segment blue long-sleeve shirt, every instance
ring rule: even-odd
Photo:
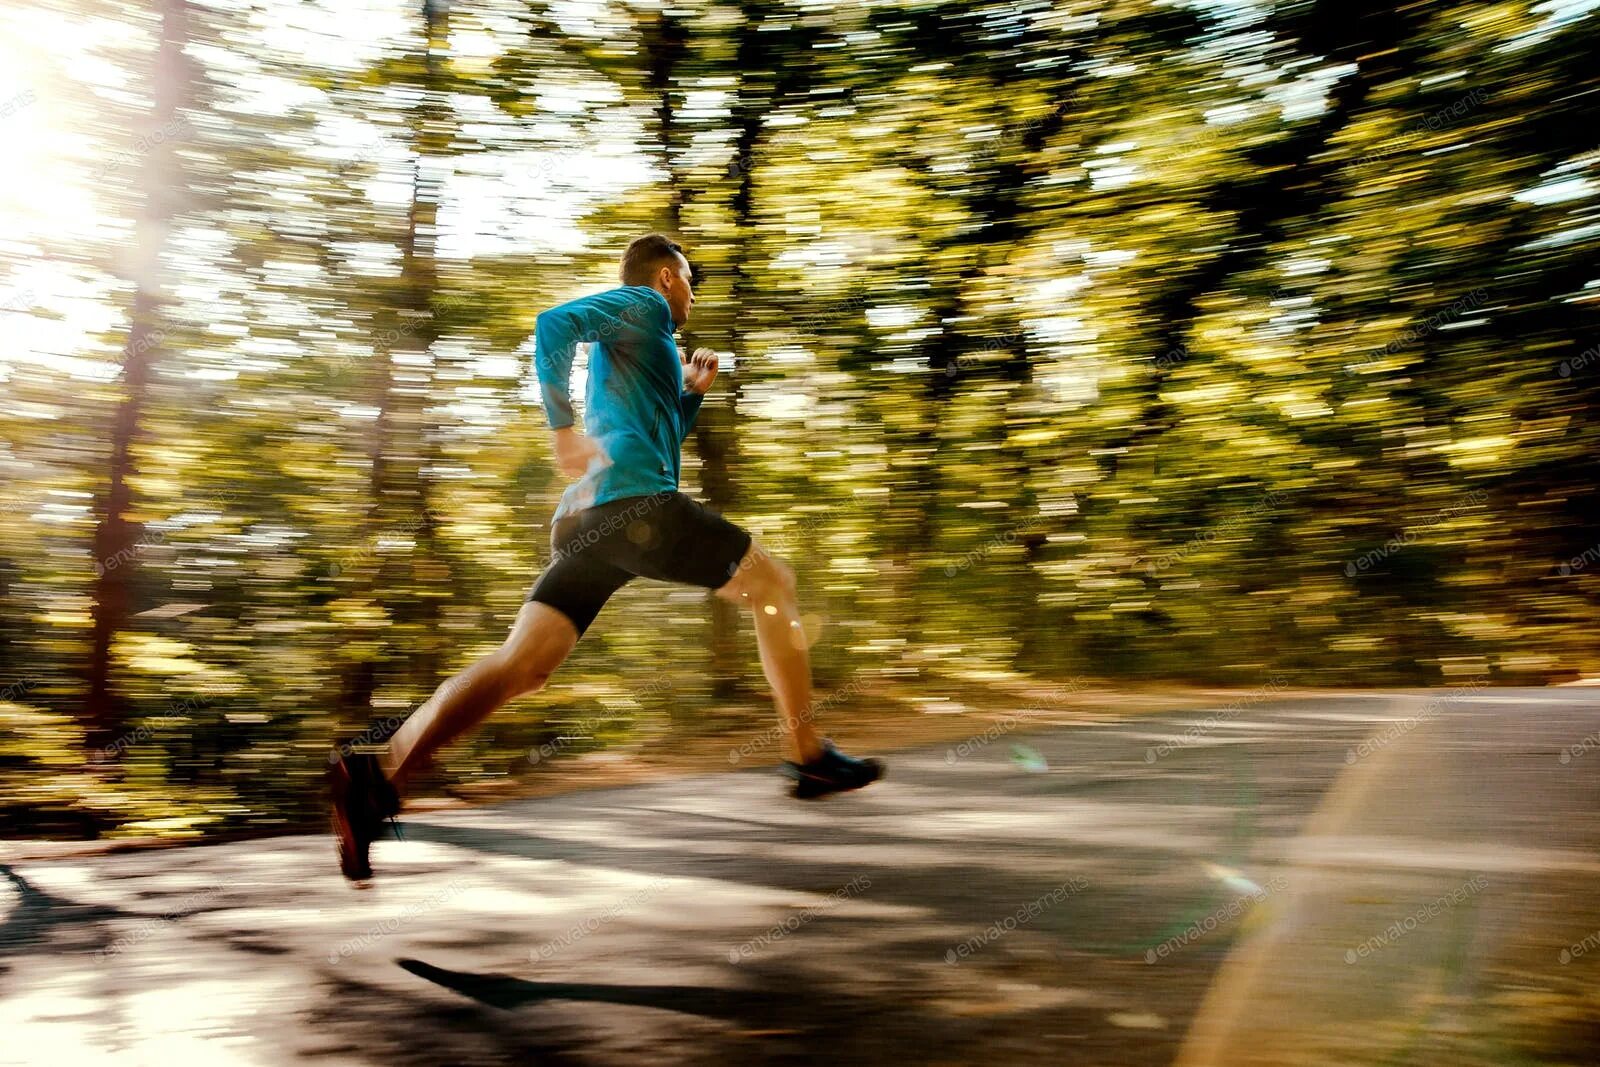
[[[540,314],[536,319],[534,359],[544,407],[552,430],[571,425],[575,422],[569,387],[577,343],[591,342],[584,415],[586,434],[600,446],[600,454],[585,474],[566,489],[555,514],[556,519],[615,499],[677,490],[679,482],[681,445],[698,414],[703,396],[686,391],[667,298],[651,287],[625,286],[563,304]]]

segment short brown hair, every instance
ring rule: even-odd
[[[657,270],[676,255],[686,255],[681,245],[663,234],[653,233],[636,239],[629,244],[621,259],[619,272],[620,280],[624,285],[645,286],[650,284]]]

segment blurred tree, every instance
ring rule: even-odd
[[[404,118],[405,148],[411,159],[410,199],[400,240],[400,274],[375,322],[372,375],[372,423],[368,456],[371,494],[367,512],[368,542],[390,537],[398,542],[362,569],[365,585],[353,594],[382,604],[395,629],[379,623],[392,636],[375,656],[350,663],[340,698],[346,721],[368,714],[377,688],[379,666],[388,663],[410,681],[409,691],[428,692],[443,676],[439,601],[450,586],[450,569],[441,546],[438,515],[427,473],[439,463],[438,433],[429,427],[438,326],[439,283],[435,252],[444,174],[457,130],[447,102],[452,80],[444,68],[450,35],[447,0],[421,0],[416,48],[376,68],[371,85],[381,96],[396,91],[411,104]]]
[[[139,525],[130,518],[136,468],[135,452],[142,429],[152,369],[164,345],[162,317],[168,298],[167,269],[163,261],[187,186],[180,163],[180,116],[191,95],[192,68],[184,50],[189,45],[187,0],[159,0],[160,31],[152,79],[153,105],[145,121],[140,182],[143,204],[134,233],[126,277],[135,290],[121,366],[121,392],[110,427],[105,486],[99,498],[92,552],[95,569],[87,685],[83,714],[89,751],[100,752],[119,735],[128,709],[116,690],[113,643],[130,617],[131,588],[138,565]]]

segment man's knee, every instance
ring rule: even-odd
[[[796,596],[796,577],[791,567],[771,556],[757,546],[753,546],[740,572],[730,584],[731,599],[752,608],[777,602],[791,602]]]
[[[535,647],[519,646],[509,642],[493,653],[499,676],[503,683],[517,695],[534,692],[543,687],[559,664],[559,660]]]
[[[540,624],[542,620],[531,619],[517,626],[493,656],[500,676],[506,685],[518,694],[533,692],[544,685],[570,652],[575,641],[571,626],[564,627]]]
[[[787,599],[793,599],[797,591],[797,583],[795,573],[791,567],[779,560],[773,559],[774,579],[772,588],[773,592]]]

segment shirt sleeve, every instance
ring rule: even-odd
[[[682,415],[683,434],[685,439],[695,422],[703,400],[703,394],[690,391],[685,391],[680,397],[680,407]]]
[[[573,425],[575,419],[570,391],[571,372],[577,344],[592,342],[613,336],[623,329],[664,317],[671,321],[665,300],[652,290],[639,291],[638,287],[616,289],[575,300],[540,313],[535,324],[534,362],[543,404],[551,429],[559,429]]]
[[[570,393],[571,372],[577,345],[581,339],[582,300],[559,306],[539,314],[536,320],[534,362],[544,408],[551,428],[559,429],[573,425],[575,420]]]

